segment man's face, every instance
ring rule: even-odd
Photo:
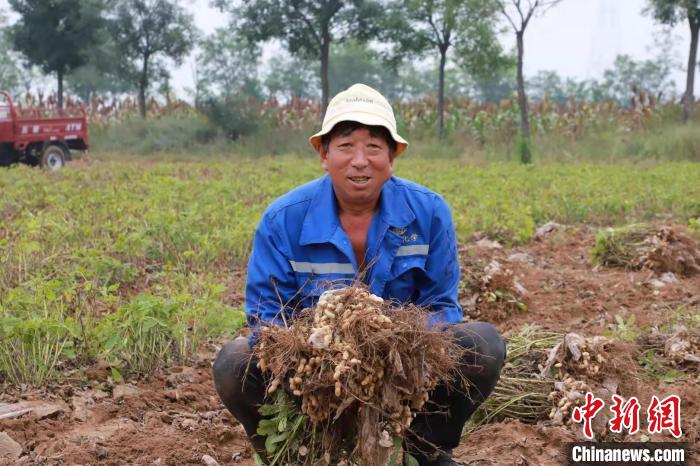
[[[364,207],[368,204],[373,204],[378,200],[384,183],[390,179],[392,174],[393,157],[390,157],[390,149],[386,140],[382,137],[377,135],[373,136],[368,128],[358,128],[348,134],[340,134],[332,136],[327,149],[321,146],[320,155],[322,165],[330,175],[336,195],[340,202],[348,206]]]

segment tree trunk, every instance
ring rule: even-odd
[[[330,34],[328,26],[323,29],[322,37],[320,62],[321,66],[321,82],[322,88],[321,111],[321,117],[323,120],[329,101],[329,81],[328,77],[329,59],[330,44],[331,42]]]
[[[442,139],[444,135],[444,113],[445,73],[447,46],[440,45],[440,52],[439,75],[437,108],[438,126],[437,130],[438,138]]]
[[[527,103],[527,97],[525,92],[525,88],[523,72],[524,40],[524,29],[516,32],[517,46],[517,83],[518,103],[520,112],[521,128],[521,145],[520,149],[521,161],[526,164],[531,162],[530,143],[530,130]]]
[[[683,99],[683,122],[688,122],[691,117],[694,104],[694,82],[697,59],[698,38],[698,34],[700,30],[700,18],[688,17],[691,35],[691,39],[687,71],[686,89]]]
[[[148,83],[148,66],[149,56],[143,56],[143,62],[141,74],[139,80],[138,100],[139,110],[141,117],[145,119],[147,114],[146,111],[146,94]]]
[[[57,96],[58,100],[57,105],[59,110],[63,110],[63,82],[64,74],[62,69],[59,69],[57,72],[58,81],[57,86],[58,84],[57,91]]]

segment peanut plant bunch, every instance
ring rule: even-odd
[[[258,367],[271,377],[267,391],[270,395],[283,388],[301,400],[301,412],[308,417],[311,426],[322,431],[324,448],[316,452],[318,461],[333,457],[339,450],[334,448],[353,434],[355,449],[348,454],[364,465],[382,465],[387,463],[394,447],[410,427],[413,419],[423,409],[431,390],[441,383],[462,387],[456,368],[465,351],[445,332],[428,326],[428,312],[414,305],[395,306],[372,294],[363,285],[356,284],[342,289],[324,293],[314,308],[303,310],[288,327],[263,326],[253,352],[259,357]],[[313,461],[308,450],[304,450],[306,461]]]

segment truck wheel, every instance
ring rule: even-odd
[[[66,156],[65,151],[62,147],[55,145],[48,145],[44,150],[41,157],[41,167],[52,171],[59,170],[65,165]]]

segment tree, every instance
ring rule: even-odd
[[[279,98],[286,101],[294,99],[319,99],[318,89],[320,88],[318,78],[318,74],[315,67],[315,62],[298,56],[290,56],[282,53],[274,55],[269,64],[269,68],[264,79],[264,83],[269,96]]]
[[[498,6],[502,14],[511,26],[516,35],[517,53],[516,78],[521,125],[521,142],[520,149],[521,161],[526,164],[531,162],[530,135],[530,130],[527,103],[527,96],[525,90],[525,82],[523,74],[524,44],[524,35],[531,19],[537,13],[542,14],[562,0],[497,0]]]
[[[437,91],[438,99],[438,125],[437,132],[439,137],[443,137],[444,129],[445,73],[450,47],[454,46],[458,51],[461,64],[475,75],[482,75],[497,60],[502,56],[501,49],[496,36],[496,2],[481,0],[403,0],[395,3],[393,18],[398,18],[390,29],[397,46],[397,52],[401,55],[425,56],[430,51],[436,52],[439,58]]]
[[[102,14],[104,6],[101,0],[10,0],[10,5],[20,16],[18,22],[12,26],[12,37],[14,48],[26,56],[29,62],[41,67],[45,73],[56,73],[57,81],[58,109],[63,107],[63,86],[66,73],[86,63],[88,55],[98,42],[100,29],[104,26]]]
[[[173,0],[118,0],[111,15],[110,26],[115,43],[122,58],[121,67],[121,74],[137,86],[139,110],[142,117],[146,118],[146,99],[148,90],[154,81],[167,80],[170,76],[164,60],[169,59],[179,65],[192,48],[197,36],[192,17]]]
[[[385,62],[379,54],[365,43],[354,40],[349,40],[339,45],[332,50],[329,68],[329,84],[331,94],[335,94],[358,82],[364,83],[377,89],[389,99],[395,98],[398,74],[391,64]]]
[[[255,44],[272,39],[279,39],[285,42],[289,52],[293,55],[309,59],[317,59],[320,63],[321,97],[321,110],[324,115],[329,99],[329,81],[328,76],[330,49],[332,43],[353,37],[364,41],[376,35],[378,28],[378,20],[381,16],[383,9],[379,1],[369,0],[261,0],[246,2],[238,6],[230,6],[227,0],[213,0],[221,9],[230,11],[234,30],[239,31]]]
[[[516,70],[515,57],[513,56],[499,62],[488,75],[476,76],[472,78],[470,95],[483,102],[498,103],[511,97],[516,90]]]
[[[664,94],[673,93],[674,85],[671,75],[671,67],[669,63],[662,60],[653,59],[640,61],[636,61],[627,55],[618,55],[615,59],[613,67],[604,71],[602,81],[597,86],[602,89],[605,100],[615,100],[623,105],[627,105],[634,93],[633,89],[646,92],[660,100]]]
[[[213,93],[223,96],[238,94],[260,97],[260,83],[257,76],[259,49],[255,44],[249,44],[246,39],[236,32],[227,28],[220,28],[205,38],[200,45],[200,51],[197,57],[198,72],[205,76],[201,90],[206,96]]]
[[[420,67],[411,61],[407,60],[400,64],[398,68],[397,98],[401,100],[411,100],[424,98],[434,94],[434,86],[432,83],[435,79],[435,70],[436,66],[424,67]]]
[[[120,57],[117,51],[117,47],[106,29],[103,34],[105,38],[100,40],[85,64],[69,72],[65,78],[67,89],[85,102],[96,96],[113,95],[128,92],[132,84],[120,74]]]
[[[694,92],[695,70],[697,63],[698,37],[700,30],[700,0],[648,0],[648,6],[645,11],[651,14],[658,22],[668,25],[674,25],[686,18],[690,31],[690,46],[688,56],[686,79],[686,87],[683,99],[683,121],[686,122],[691,118],[694,101]]]
[[[545,70],[541,70],[534,76],[527,80],[527,85],[530,90],[530,95],[533,100],[541,100],[548,98],[556,102],[561,103],[569,97],[565,93],[562,78],[556,71]]]
[[[21,69],[20,59],[12,49],[12,42],[9,34],[10,30],[7,25],[7,19],[4,12],[0,9],[0,48],[3,52],[3,58],[0,62],[0,90],[5,90],[12,93],[18,89],[20,84],[22,74]]]
[[[570,99],[574,99],[578,101],[592,100],[592,93],[594,89],[602,88],[603,85],[593,80],[586,80],[578,81],[568,77],[564,79],[555,71],[541,70],[534,76],[526,81],[529,91],[530,97],[534,100],[540,100],[548,98],[559,104],[563,104]],[[631,86],[628,86],[626,91],[630,92]]]

